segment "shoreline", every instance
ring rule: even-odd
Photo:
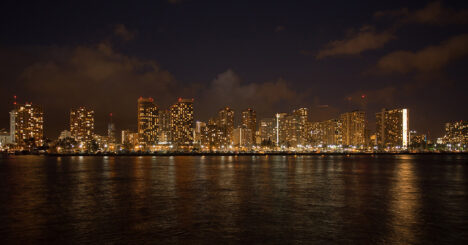
[[[161,153],[158,152],[154,153],[100,153],[96,154],[84,153],[73,153],[69,154],[61,153],[19,153],[3,154],[0,156],[10,156],[33,155],[55,157],[84,156],[111,156],[115,157],[136,156],[367,156],[390,155],[468,155],[468,152],[356,152],[352,153],[330,152],[271,152],[257,153],[235,152],[204,152],[206,153],[198,152],[175,152]]]

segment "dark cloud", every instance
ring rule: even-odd
[[[171,4],[178,4],[182,2],[182,0],[169,0],[167,1]]]
[[[114,29],[114,34],[117,36],[121,38],[125,41],[133,40],[135,38],[136,34],[136,32],[131,32],[133,31],[128,30],[126,26],[122,24],[117,24]]]
[[[384,73],[407,73],[412,71],[425,72],[430,72],[440,70],[453,61],[468,55],[468,34],[463,34],[450,38],[439,45],[429,46],[421,50],[415,52],[407,51],[396,51],[386,55],[378,61],[377,66],[378,71]]]
[[[368,50],[372,50],[377,49],[383,47],[386,43],[395,38],[392,32],[388,31],[380,32],[375,31],[374,27],[367,26],[363,26],[359,31],[355,32],[351,32],[345,39],[332,41],[327,44],[324,49],[319,51],[316,57],[318,59],[324,58],[329,56],[342,55],[356,55]]]
[[[179,83],[170,72],[162,69],[155,61],[141,59],[123,54],[114,50],[110,44],[105,41],[96,45],[71,47],[51,47],[42,49],[47,51],[42,57],[30,62],[21,69],[16,76],[11,76],[16,82],[16,89],[22,92],[18,94],[20,102],[28,101],[45,106],[46,134],[55,138],[60,131],[68,127],[69,108],[80,106],[87,106],[96,110],[96,127],[100,133],[105,131],[108,113],[113,112],[115,121],[119,128],[136,128],[136,106],[137,100],[140,96],[153,97],[160,108],[165,109],[179,97],[195,98],[196,119],[203,120],[215,115],[218,110],[225,106],[231,106],[239,112],[247,108],[252,107],[261,115],[271,116],[278,110],[290,111],[291,106],[299,106],[304,102],[305,94],[292,89],[286,80],[280,78],[273,81],[261,82],[244,82],[233,70],[228,70],[220,74],[208,84],[192,83],[188,86]]]
[[[409,11],[408,8],[404,8],[396,10],[384,11],[375,12],[374,16],[378,18],[387,17],[393,17],[398,19],[398,24],[402,25],[410,23],[429,24],[435,25],[456,24],[464,24],[468,23],[468,9],[457,10],[449,8],[443,6],[441,1],[437,1],[427,4],[424,8],[414,11]]]
[[[281,32],[285,30],[286,29],[284,25],[278,25],[277,27],[276,25],[275,32]]]
[[[290,110],[290,106],[299,106],[304,102],[305,94],[292,89],[286,80],[280,78],[274,81],[257,83],[252,82],[248,83],[244,82],[233,70],[229,69],[220,74],[205,88],[199,90],[200,99],[198,106],[208,113],[208,116],[212,116],[221,108],[225,106],[231,106],[238,112],[250,107],[255,109],[262,116],[272,116],[279,110]]]
[[[136,103],[138,96],[153,96],[158,103],[165,104],[171,103],[179,96],[178,85],[171,73],[162,69],[153,60],[144,60],[122,54],[113,50],[109,43],[101,43],[93,46],[80,46],[72,48],[52,47],[42,59],[25,67],[17,79],[20,100],[32,101],[45,107],[46,129],[53,130],[52,135],[58,134],[60,130],[68,127],[68,113],[70,108],[78,106],[88,106],[96,110],[96,116],[97,128],[104,129],[106,120],[105,116],[110,112],[114,112],[115,118],[120,127],[135,127]]]
[[[393,86],[388,86],[383,88],[367,90],[359,90],[347,95],[344,99],[359,108],[363,109],[367,109],[367,104],[370,104],[381,107],[390,107],[394,105],[396,100],[397,91],[398,91],[397,87]]]
[[[342,55],[356,55],[368,50],[373,50],[381,48],[390,41],[396,38],[395,32],[403,26],[412,23],[437,25],[454,24],[464,24],[468,23],[468,10],[456,10],[444,7],[440,1],[430,3],[423,8],[415,11],[411,11],[407,8],[403,8],[395,10],[379,11],[374,14],[374,17],[379,18],[389,17],[395,19],[393,25],[385,31],[376,31],[373,27],[367,26],[362,27],[358,32],[351,32],[346,38],[329,42],[323,49],[319,51],[316,57],[319,59],[329,56]]]

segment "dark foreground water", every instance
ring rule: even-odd
[[[14,244],[49,243],[141,244],[146,243],[225,244],[355,243],[453,244],[468,241],[468,156],[401,156],[327,156],[213,157],[62,157],[16,156],[0,160],[0,244]]]

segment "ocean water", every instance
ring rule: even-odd
[[[149,156],[94,157],[90,156],[58,157],[36,156],[16,156],[0,159],[0,244],[81,244],[85,243],[102,244],[268,244],[323,243],[382,244],[454,244],[468,241],[468,155],[379,155],[375,156],[206,156],[155,157]]]

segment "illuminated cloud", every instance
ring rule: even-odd
[[[136,34],[137,33],[129,31],[125,25],[121,24],[117,24],[114,29],[114,34],[119,37],[123,39],[125,41],[133,40],[135,38]]]
[[[406,73],[414,71],[423,72],[438,71],[453,61],[468,55],[468,34],[465,34],[453,37],[436,46],[429,46],[421,50],[415,52],[407,51],[395,51],[383,57],[378,61],[377,66],[378,70],[383,73]]]
[[[392,33],[388,31],[382,32],[377,32],[371,27],[368,26],[361,28],[358,32],[348,35],[348,37],[342,40],[338,40],[332,41],[327,44],[324,49],[320,50],[315,58],[319,59],[330,56],[343,55],[356,55],[368,50],[372,50],[377,49],[383,47],[386,43],[395,38],[395,37]]]

